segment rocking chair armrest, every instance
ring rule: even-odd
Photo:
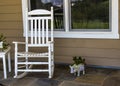
[[[19,42],[13,41],[14,44],[27,44],[24,42]]]
[[[48,41],[49,44],[53,44],[55,42],[51,41]]]
[[[23,42],[19,42],[13,41],[14,46],[15,45],[14,49],[15,47],[15,52],[16,54],[19,50],[19,46],[24,44],[25,45],[27,43]]]

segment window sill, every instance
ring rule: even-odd
[[[108,32],[66,32],[54,31],[54,37],[57,38],[89,38],[102,39],[119,39],[119,34],[118,33]]]

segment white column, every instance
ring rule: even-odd
[[[26,25],[26,21],[28,20],[26,20],[28,9],[28,0],[22,0],[22,11],[23,23],[23,28],[24,34],[22,35],[26,36],[26,29],[25,31]]]
[[[118,19],[119,13],[119,5],[117,4],[119,4],[118,0],[112,0],[111,4],[112,6],[112,10],[111,14],[112,12],[112,17],[110,16],[112,19],[112,24],[111,22],[112,26],[112,31],[116,36],[116,33],[118,38],[119,38],[119,34],[118,31],[119,33],[118,29],[119,31],[118,26],[119,28],[118,24],[119,18]]]
[[[65,31],[68,32],[70,28],[70,1],[72,0],[63,0],[64,2],[63,1],[64,5],[64,15],[65,23],[64,21],[65,27]]]

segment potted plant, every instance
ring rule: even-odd
[[[76,76],[80,76],[80,72],[82,71],[84,75],[85,73],[85,59],[80,56],[74,56],[73,59],[73,64],[70,65],[70,67],[71,71],[69,72],[76,74],[78,75]]]
[[[6,38],[3,34],[0,34],[0,48],[3,50],[7,49],[7,48],[9,45],[9,43],[7,43]]]
[[[73,65],[77,65],[81,64],[84,65],[85,63],[85,59],[80,56],[74,56],[73,59],[74,62]]]

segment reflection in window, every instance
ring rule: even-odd
[[[71,0],[71,25],[72,29],[100,29],[98,30],[103,29],[101,30],[105,29],[108,30],[109,26],[109,0]]]
[[[61,28],[61,31],[64,27],[63,16],[63,0],[31,0],[31,10],[36,9],[45,9],[50,10],[50,7],[53,6],[54,8],[54,27],[56,30],[60,30]]]

